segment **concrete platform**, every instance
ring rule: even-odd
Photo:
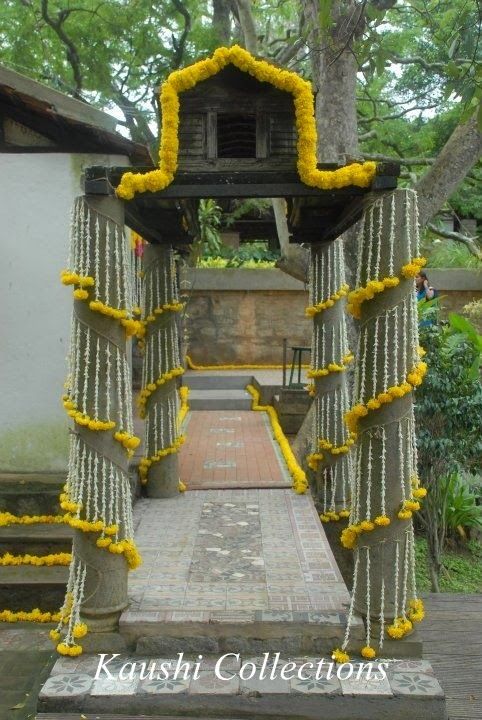
[[[192,410],[250,410],[252,401],[251,396],[245,390],[239,389],[226,389],[200,389],[192,390],[189,396],[189,405]]]
[[[189,659],[185,657],[158,658],[126,657],[104,658],[109,664],[99,671],[99,656],[84,656],[78,659],[62,658],[57,661],[39,696],[37,720],[67,719],[70,713],[80,713],[85,720],[95,717],[101,719],[152,717],[221,718],[291,718],[315,720],[326,717],[336,720],[404,720],[408,717],[441,720],[446,718],[444,694],[428,662],[393,661],[382,673],[375,663],[369,670],[366,663],[330,667],[328,659],[317,656],[290,659],[279,655],[255,656],[243,655],[222,659],[216,656]]]

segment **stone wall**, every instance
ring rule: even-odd
[[[190,269],[181,277],[181,287],[189,296],[186,318],[186,325],[189,337],[189,354],[197,364],[258,364],[282,362],[282,338],[287,338],[289,346],[296,345],[309,346],[311,341],[311,321],[303,314],[308,302],[308,293],[303,284],[276,269],[264,270],[236,269]],[[444,312],[461,312],[464,305],[474,299],[482,299],[482,273],[469,270],[432,270],[427,271],[431,283],[439,291]]]
[[[186,324],[189,336],[189,354],[197,364],[248,363],[262,364],[282,362],[282,350],[283,338],[288,338],[288,345],[311,345],[311,321],[303,314],[308,301],[308,293],[301,282],[297,281],[278,270],[222,269],[198,269],[189,271],[181,283],[190,294],[186,317]]]

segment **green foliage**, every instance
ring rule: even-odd
[[[281,253],[268,250],[265,242],[252,242],[250,243],[243,243],[240,247],[236,249],[222,245],[219,249],[219,253],[206,253],[198,262],[198,267],[234,268],[241,267],[255,269],[264,269],[274,267],[276,261]]]
[[[425,251],[428,256],[428,267],[437,268],[457,268],[482,269],[482,263],[470,252],[466,246],[451,240],[436,240],[431,243],[430,248]]]
[[[445,516],[445,522],[448,529],[452,534],[463,533],[465,529],[482,529],[482,505],[479,504],[482,499],[480,492],[480,475],[478,479],[460,472],[454,472],[447,476],[440,479],[446,493]]]
[[[462,468],[478,470],[482,467],[482,388],[479,375],[479,369],[482,352],[482,338],[471,323],[460,315],[451,314],[447,325],[432,316],[437,312],[434,304],[421,303],[428,306],[422,317],[432,323],[420,326],[420,340],[427,353],[428,372],[422,385],[417,389],[415,411],[418,424],[417,434],[420,468],[422,479],[434,468],[437,475],[444,475]]]
[[[230,228],[236,222],[247,215],[250,215],[256,217],[262,217],[272,206],[271,200],[265,199],[261,199],[249,198],[238,201],[236,207],[231,211],[226,213],[223,219],[226,228]]]
[[[198,262],[197,267],[204,268],[211,268],[218,269],[233,268],[256,269],[267,269],[274,268],[275,264],[274,261],[259,260],[259,261],[253,259],[241,260],[235,257],[231,259],[217,256],[219,257],[213,257],[201,258]]]
[[[443,571],[440,577],[440,591],[445,592],[482,593],[482,545],[478,542],[473,540],[460,547],[446,550],[442,554]],[[417,537],[415,544],[416,568],[416,579],[418,591],[429,592],[431,586],[429,572],[428,547],[426,538]]]
[[[214,199],[203,199],[199,201],[198,214],[198,218],[200,230],[200,240],[202,244],[202,253],[209,255],[216,255],[221,251],[222,243],[220,233],[220,228],[222,215],[222,211]]]

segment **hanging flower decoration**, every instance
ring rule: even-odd
[[[182,70],[173,71],[162,85],[160,96],[162,123],[159,169],[145,173],[125,172],[116,191],[119,198],[130,201],[137,193],[161,191],[173,182],[177,167],[179,147],[179,114],[180,108],[179,95],[220,72],[225,67],[230,64],[251,75],[261,82],[266,82],[281,90],[293,94],[297,134],[298,168],[299,178],[308,186],[323,189],[335,189],[350,186],[369,187],[376,172],[375,162],[354,163],[332,171],[317,169],[317,136],[314,112],[314,100],[311,85],[295,73],[275,67],[265,60],[256,60],[248,51],[236,45],[230,48],[222,47],[217,49],[212,57],[198,62]]]

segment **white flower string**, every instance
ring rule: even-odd
[[[145,456],[140,460],[139,471],[142,483],[147,484],[150,468],[165,457],[178,451],[183,441],[183,436],[178,434],[177,423],[177,401],[176,378],[184,372],[180,362],[177,327],[175,315],[173,311],[179,303],[175,261],[172,248],[159,248],[158,256],[151,254],[149,259],[145,259],[146,266],[144,271],[147,284],[146,293],[147,300],[143,317],[146,333],[142,375],[143,383],[139,401],[141,416],[146,417],[151,431],[145,432]]]
[[[370,647],[371,635],[370,616],[380,618],[379,648],[383,646],[384,632],[394,640],[403,637],[412,628],[412,622],[423,619],[423,606],[414,586],[414,563],[412,514],[419,508],[418,498],[423,497],[423,489],[418,490],[416,446],[413,406],[401,417],[383,412],[386,406],[411,392],[420,383],[424,369],[419,363],[417,310],[413,289],[405,281],[420,264],[410,259],[418,257],[418,228],[413,229],[417,211],[416,194],[411,191],[399,191],[404,196],[398,205],[395,194],[376,201],[364,216],[358,250],[357,285],[362,289],[372,279],[382,284],[368,287],[360,315],[361,322],[353,396],[357,400],[346,416],[349,429],[358,434],[351,491],[351,511],[348,527],[341,532],[341,543],[356,553],[352,599],[355,595],[359,573],[365,574],[364,597],[357,599],[357,606],[362,606],[366,615],[367,645],[361,651],[363,658],[375,657],[375,650]],[[391,293],[394,305],[390,309],[384,301],[379,312],[363,313],[371,299],[379,292]],[[347,654],[336,649],[332,656],[339,662],[346,662]],[[363,545],[363,533],[373,533],[369,545]],[[396,224],[397,207],[402,210],[400,228]],[[398,261],[408,269],[395,267],[395,249]],[[347,647],[349,635],[348,628],[341,650]],[[393,529],[388,536],[384,527],[393,524]],[[375,585],[373,579],[381,574],[381,584]],[[360,421],[367,415],[371,418],[368,425]],[[371,548],[361,556],[361,547]],[[335,403],[336,411],[340,413],[340,403]],[[404,555],[400,557],[402,537]],[[393,282],[386,282],[387,277],[397,279]],[[322,400],[326,407],[329,403],[328,398]],[[394,237],[399,231],[404,237]],[[354,308],[358,301],[354,293]],[[374,417],[379,412],[379,423]]]
[[[133,279],[130,275],[134,266],[127,258],[126,240],[123,229],[112,220],[91,209],[85,199],[81,198],[75,203],[71,236],[73,268],[62,273],[63,284],[79,283],[79,291],[74,296],[77,301],[87,301],[92,312],[92,323],[85,314],[79,317],[74,307],[75,317],[72,321],[69,378],[63,404],[75,424],[70,437],[69,461],[67,481],[60,499],[66,522],[77,530],[94,534],[99,551],[123,554],[129,567],[135,567],[140,561],[133,539],[132,506],[127,471],[115,466],[103,453],[97,443],[97,432],[108,433],[112,443],[121,442],[129,453],[138,440],[132,435],[126,437],[125,431],[133,432],[130,373],[125,353],[107,334],[98,332],[94,320],[98,312],[110,316],[113,323],[119,321],[114,312],[123,311],[126,320],[132,317]],[[66,598],[61,612],[62,618],[57,628],[51,633],[60,654],[77,655],[83,650],[76,640],[84,636],[88,628],[81,620],[86,580],[89,569],[78,555],[78,547],[74,545]],[[123,305],[116,308],[110,305],[114,285],[114,301]]]

